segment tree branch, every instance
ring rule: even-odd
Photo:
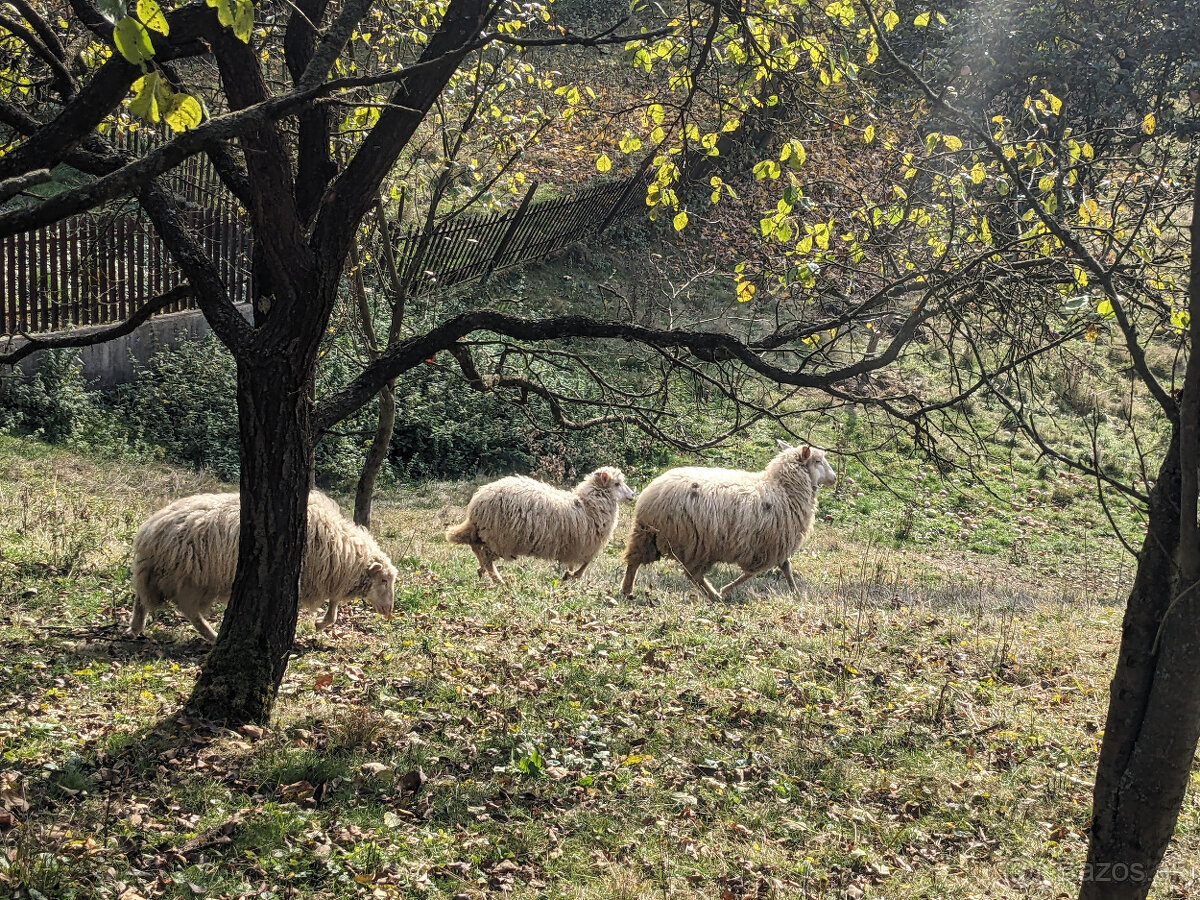
[[[30,187],[48,182],[53,178],[49,169],[39,169],[27,173],[0,181],[0,205]]]
[[[35,168],[50,167],[62,161],[65,154],[87,135],[121,102],[135,79],[142,74],[141,68],[128,62],[118,53],[114,52],[92,79],[79,90],[52,121],[40,124],[22,143],[0,159],[0,178],[10,177]],[[167,14],[170,38],[151,32],[155,47],[155,61],[160,62],[208,53],[208,44],[202,39],[218,27],[215,11],[201,4],[193,4]]]
[[[377,123],[366,136],[352,160],[328,188],[318,210],[311,240],[312,246],[321,248],[320,272],[325,279],[338,279],[349,245],[358,224],[374,202],[381,183],[462,60],[471,49],[489,13],[483,0],[450,0],[438,29],[430,39],[417,64],[425,69],[419,77],[407,74],[400,79]]]
[[[149,300],[136,310],[129,318],[118,324],[92,331],[71,331],[51,337],[35,337],[25,334],[7,337],[10,347],[14,337],[20,337],[25,341],[14,350],[0,354],[0,365],[13,365],[34,353],[46,350],[90,346],[102,343],[129,334],[146,321],[154,314],[169,305],[193,296],[191,285],[183,284]]]
[[[360,408],[388,381],[413,368],[475,331],[488,331],[515,339],[538,341],[580,337],[630,340],[657,347],[680,347],[716,359],[737,360],[751,370],[778,383],[827,390],[838,383],[884,367],[894,361],[922,323],[930,316],[925,302],[919,303],[884,352],[875,357],[819,373],[805,372],[806,355],[794,371],[765,361],[741,340],[723,333],[657,329],[627,323],[603,321],[580,315],[531,320],[490,310],[477,310],[458,315],[423,334],[399,343],[370,365],[353,381],[318,406],[313,422],[320,433]]]

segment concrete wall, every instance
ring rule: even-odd
[[[163,349],[177,347],[182,341],[201,338],[209,333],[209,326],[200,311],[190,310],[155,316],[129,334],[100,344],[77,348],[84,378],[91,389],[106,389],[134,381],[136,377],[136,365],[145,365],[153,355]],[[28,375],[35,373],[40,353],[34,353],[17,364],[18,369]],[[72,334],[96,332],[106,325],[73,329]],[[252,314],[250,304],[238,304],[239,310],[249,321]],[[0,351],[7,350],[7,339],[0,337]],[[24,342],[20,338],[12,338],[13,350]]]

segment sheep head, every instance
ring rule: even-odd
[[[835,473],[827,461],[825,451],[806,444],[796,448],[781,439],[776,441],[782,452],[775,458],[787,464],[807,467],[813,484],[819,487],[824,486],[831,486],[836,483],[837,478]]]
[[[393,565],[376,560],[370,563],[367,568],[366,585],[364,592],[364,596],[372,605],[376,612],[390,619],[394,608],[394,593],[397,571]]]
[[[618,467],[604,467],[591,473],[585,483],[589,483],[600,492],[611,497],[619,502],[633,499],[637,494],[626,484],[624,475]]]

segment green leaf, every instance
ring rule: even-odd
[[[158,72],[151,72],[135,81],[132,87],[137,94],[130,103],[130,113],[151,123],[157,123],[160,118],[157,100],[155,96],[160,78]]]
[[[188,130],[200,124],[203,119],[203,111],[199,102],[192,96],[182,93],[178,93],[173,95],[169,108],[164,111],[163,117],[169,127],[174,131],[179,132]]]
[[[676,232],[681,231],[688,225],[688,214],[684,211],[680,211],[673,219],[673,226]]]
[[[230,5],[230,0],[206,0],[206,5],[217,10],[219,23],[223,26],[228,27],[232,25],[234,20],[234,13]]]
[[[137,16],[146,27],[165,36],[169,34],[169,25],[156,0],[137,0]]]
[[[791,139],[786,142],[781,150],[780,161],[787,163],[790,169],[799,169],[804,163],[806,159],[806,152],[801,142],[795,139]],[[775,174],[770,177],[776,177]]]
[[[149,37],[149,33],[144,25],[132,17],[126,16],[114,26],[113,36],[114,42],[118,50],[127,61],[135,65],[141,65],[153,58],[154,49]]]
[[[253,0],[237,0],[232,29],[236,37],[245,43],[248,43],[252,32],[254,19],[254,9]]]

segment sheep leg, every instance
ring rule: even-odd
[[[198,608],[190,608],[181,610],[205,641],[211,644],[215,643],[217,639],[217,635],[211,624],[207,620]]]
[[[722,588],[720,592],[721,599],[727,599],[734,589],[751,578],[757,573],[750,571],[744,570],[742,574]]]
[[[722,597],[708,580],[705,576],[707,572],[697,573],[685,567],[685,572],[689,580],[706,596],[711,600],[718,601],[722,599]]]
[[[334,599],[330,599],[327,611],[321,622],[317,623],[316,628],[319,631],[330,628],[337,622],[338,616],[338,604]]]
[[[630,596],[633,592],[636,574],[642,565],[656,561],[661,555],[657,549],[655,533],[651,530],[638,526],[636,522],[623,557],[627,565],[621,592],[622,596]]]
[[[132,637],[139,637],[142,635],[149,616],[148,611],[140,596],[135,595],[131,620],[129,625],[128,632]]]
[[[207,609],[211,609],[212,603],[206,604],[204,596],[193,589],[180,593],[175,599],[175,605],[207,642],[211,644],[216,642],[217,635],[212,626],[206,619],[204,614]]]
[[[627,566],[621,590],[622,595],[628,597],[633,593],[635,577],[640,566],[638,562],[630,561]]]
[[[587,560],[578,569],[573,572],[568,569],[563,575],[563,579],[576,579],[580,578],[589,565],[592,560]]]
[[[798,592],[797,585],[794,576],[790,560],[785,559],[781,565],[780,570],[785,577],[791,591],[794,593]]]
[[[470,544],[471,548],[476,556],[479,563],[478,574],[480,577],[487,576],[491,577],[497,584],[505,584],[495,565],[495,558],[484,544]]]

